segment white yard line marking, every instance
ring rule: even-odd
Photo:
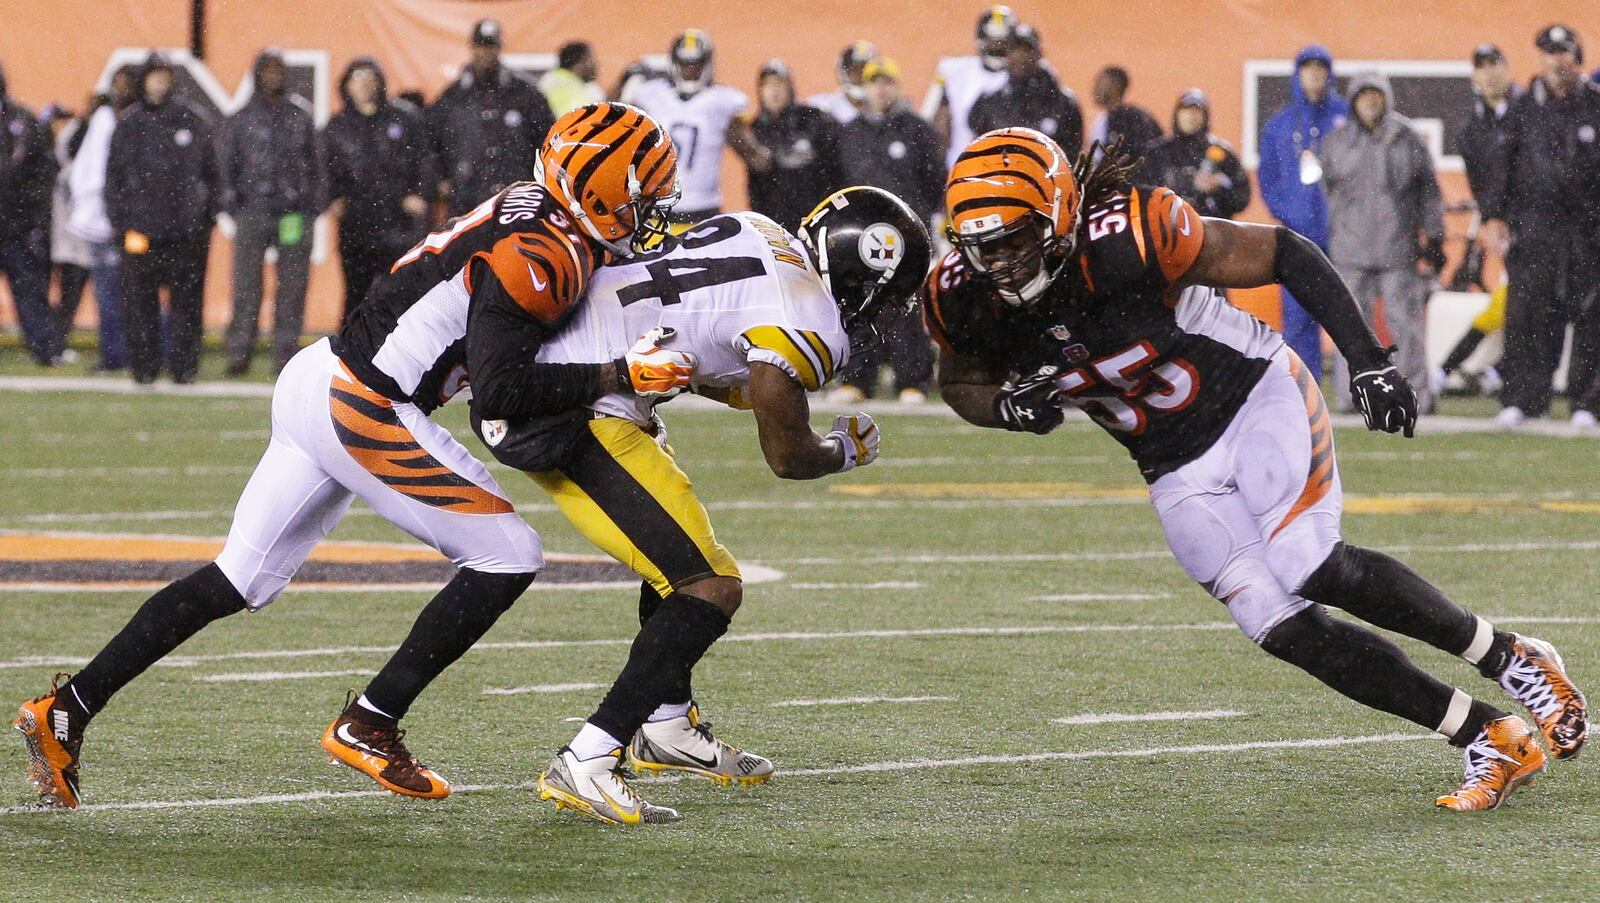
[[[832,699],[797,699],[770,703],[768,707],[802,707],[825,706],[842,706],[885,703],[902,704],[939,701],[956,701],[956,697],[944,696],[911,696],[899,697],[877,696],[858,696]]]
[[[865,630],[829,632],[774,632],[724,635],[718,642],[723,644],[792,641],[817,641],[943,637],[1012,637],[1111,633],[1209,632],[1237,630],[1232,621],[1165,624],[1034,625],[1007,627],[965,627]],[[157,666],[186,668],[213,662],[282,659],[393,653],[394,646],[345,646],[287,650],[261,650],[199,655],[174,655],[157,662]],[[568,648],[630,646],[632,637],[586,640],[502,641],[475,644],[473,650],[536,650]],[[87,663],[87,658],[68,656],[29,656],[0,662],[0,670],[55,666],[77,666]],[[1492,623],[1511,623],[1587,625],[1600,624],[1600,617],[1483,616]]]
[[[150,594],[169,585],[162,582],[127,582],[105,583],[75,582],[0,582],[0,592],[82,593],[128,592]],[[373,583],[361,584],[321,583],[292,583],[285,588],[286,593],[300,593],[309,592],[347,594],[420,592],[435,593],[444,585],[440,582]],[[632,589],[638,586],[638,580],[615,581],[541,582],[535,580],[529,590],[546,591],[587,591]]]
[[[1438,739],[1433,735],[1406,733],[1390,733],[1373,735],[1246,742],[1231,744],[1200,744],[1116,750],[1055,751],[1016,755],[992,755],[942,759],[929,758],[786,770],[779,769],[778,780],[988,765],[1009,766],[1052,762],[1106,759],[1150,758],[1168,755],[1204,755],[1245,752],[1327,748]],[[75,810],[79,815],[104,811],[135,811],[231,807],[357,799],[390,796],[385,790],[323,791],[230,798],[86,804]],[[454,787],[452,795],[533,789],[535,781],[503,784],[463,785]],[[0,815],[55,813],[61,811],[31,806],[0,808]],[[657,779],[640,779],[647,784]]]
[[[1149,601],[1170,599],[1172,594],[1166,593],[1145,594],[1141,593],[1079,593],[1071,594],[1046,595],[1029,597],[1028,601],[1052,602],[1095,601]]]
[[[549,694],[605,688],[609,684],[599,683],[567,683],[561,684],[536,685],[510,688],[487,688],[482,691],[482,695],[503,696],[529,694]]]
[[[786,641],[814,641],[966,636],[999,637],[1061,634],[1229,630],[1235,629],[1231,621],[1193,624],[1144,624],[1047,625],[1004,627],[966,627],[866,630],[831,632],[775,632],[726,635],[719,640],[721,644]],[[390,654],[394,646],[343,646],[288,650],[261,650],[199,655],[171,655],[155,664],[164,667],[191,667],[212,662],[340,656],[359,654]],[[569,648],[630,646],[634,638],[482,642],[474,645],[473,650],[539,650]],[[39,667],[51,665],[77,666],[86,663],[87,659],[72,657],[29,656],[0,663],[0,669]]]
[[[918,589],[925,588],[926,584],[912,581],[881,581],[864,583],[832,582],[789,583],[779,587],[783,589],[802,590],[842,590],[855,589],[864,590],[887,589]]]
[[[214,683],[233,682],[265,682],[283,680],[366,675],[372,674],[371,670],[352,670],[310,671],[288,672],[281,671],[249,672],[195,676],[195,680]]]
[[[1246,716],[1245,712],[1230,710],[1205,710],[1186,712],[1170,711],[1135,714],[1114,713],[1090,714],[1083,714],[1052,719],[1052,723],[1067,725],[1079,725],[1140,722],[1157,722],[1219,719]]]
[[[939,564],[1130,561],[1169,558],[1172,554],[1167,548],[1134,551],[986,554],[965,554],[932,552],[834,557],[762,558],[768,562],[789,565],[898,564]],[[1382,547],[1385,552],[1449,554],[1491,552],[1586,551],[1600,550],[1600,540],[1557,542],[1472,543],[1443,545],[1398,545]]]
[[[183,466],[89,467],[26,467],[0,468],[0,477],[38,479],[77,479],[81,478],[182,476],[188,477],[244,475],[254,472],[254,466],[222,466],[189,465]]]

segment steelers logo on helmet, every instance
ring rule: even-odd
[[[862,260],[869,268],[892,275],[902,259],[905,243],[903,236],[893,225],[883,222],[873,224],[861,233],[858,251]]]

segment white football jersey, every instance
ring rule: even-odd
[[[972,108],[980,97],[999,91],[1006,85],[1009,76],[1006,70],[992,71],[985,68],[977,55],[943,58],[937,63],[935,83],[930,88],[922,111],[923,117],[931,120],[937,111],[941,98],[948,104],[951,122],[946,164],[947,169],[953,167],[958,156],[976,136],[972,133],[968,120]]]
[[[677,207],[679,211],[694,212],[720,210],[722,202],[720,186],[721,164],[727,131],[731,122],[749,107],[749,100],[743,92],[729,86],[713,84],[686,98],[680,95],[669,80],[659,79],[644,83],[635,90],[633,101],[666,129],[677,149],[682,195]]]
[[[809,106],[819,109],[833,116],[841,125],[849,123],[859,116],[859,111],[841,89],[830,92],[815,94],[808,98],[806,102]]]
[[[697,358],[694,384],[721,387],[748,385],[751,361],[765,362],[783,369],[809,390],[819,389],[845,364],[850,346],[838,308],[799,242],[769,218],[756,213],[742,212],[713,217],[683,233],[672,250],[601,268],[592,275],[584,301],[564,330],[541,346],[537,358],[540,362],[592,362],[618,359],[644,334],[658,325],[676,331],[663,347],[690,352]],[[589,405],[596,412],[649,424],[654,402],[630,394],[606,394]]]

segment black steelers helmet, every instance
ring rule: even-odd
[[[669,65],[671,81],[680,93],[687,96],[697,93],[711,84],[713,79],[714,48],[709,35],[703,30],[691,28],[679,34],[671,46],[669,53]]]
[[[1006,5],[994,5],[985,10],[977,20],[975,35],[978,54],[984,68],[990,71],[998,71],[1005,67],[1007,53],[1021,23],[1014,11]]]
[[[918,291],[929,270],[931,259],[930,239],[922,221],[898,196],[875,187],[855,186],[836,191],[804,218],[797,233],[839,309],[853,348],[869,345],[878,338],[873,322],[884,307],[914,310]]]

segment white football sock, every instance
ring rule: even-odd
[[[686,716],[693,702],[685,702],[676,704],[663,703],[648,717],[647,722],[652,723],[670,720]]]
[[[621,747],[623,744],[607,732],[591,723],[586,722],[577,735],[568,745],[577,759],[586,760],[604,756]]]
[[[1492,625],[1481,617],[1474,616],[1476,621],[1475,633],[1474,638],[1467,649],[1461,653],[1461,657],[1471,664],[1478,664],[1491,648],[1494,634],[1494,629]]]

